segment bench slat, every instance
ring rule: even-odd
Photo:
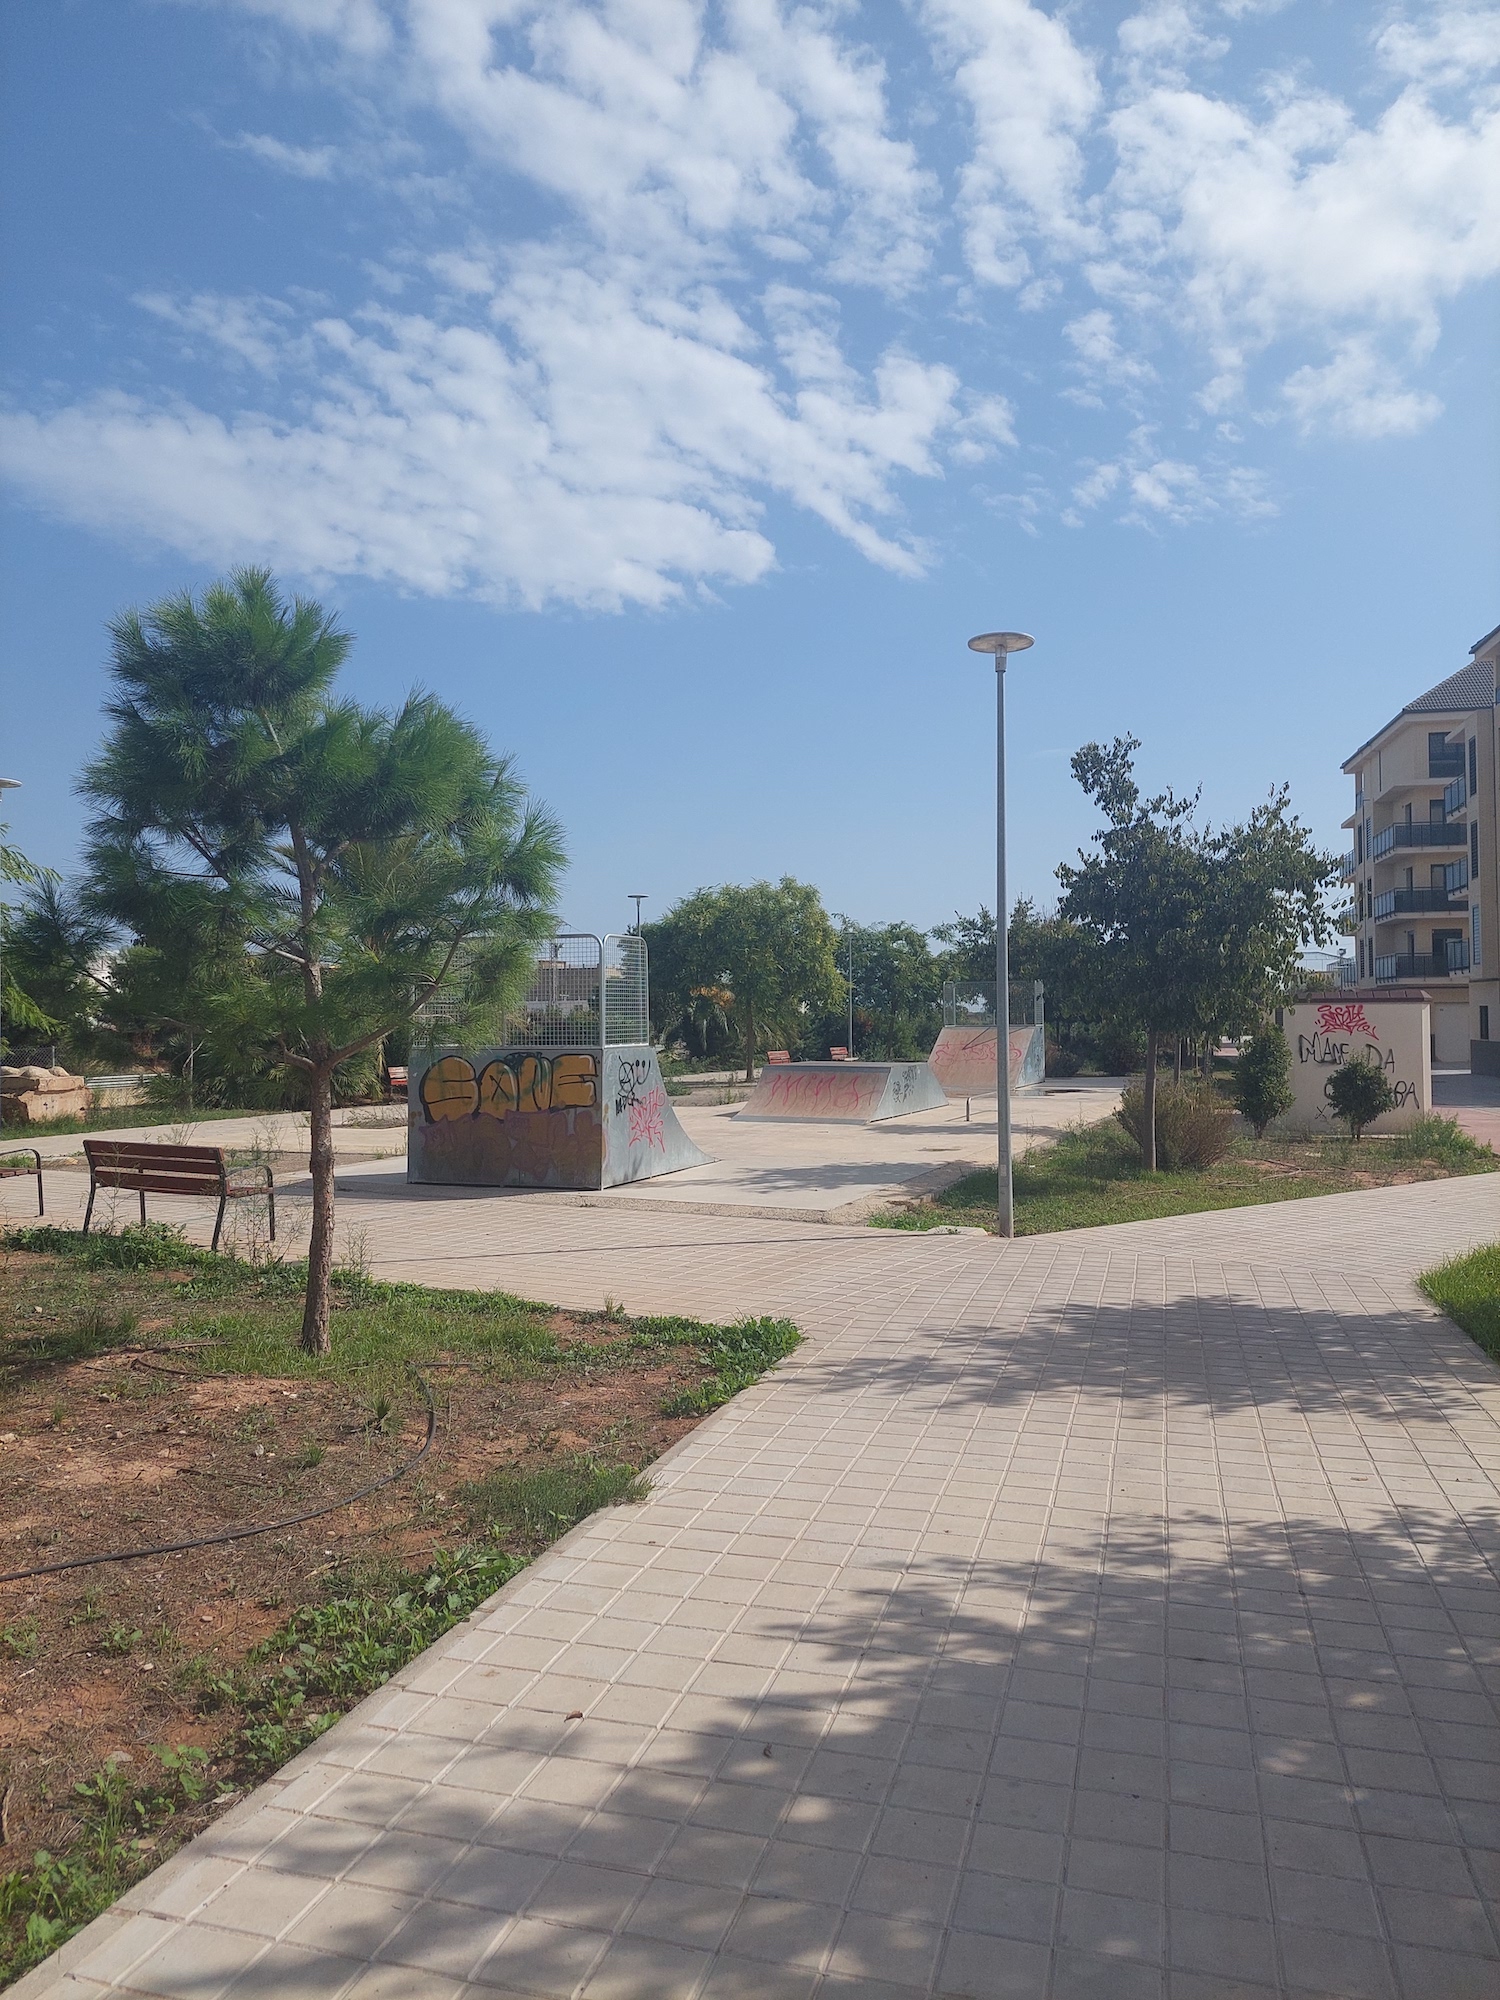
[[[170,1162],[190,1167],[211,1167],[217,1170],[225,1162],[222,1148],[203,1146],[173,1146],[138,1142],[123,1142],[85,1139],[84,1150],[89,1161],[112,1165],[132,1163],[151,1164]]]
[[[131,1192],[137,1191],[192,1194],[208,1193],[216,1197],[224,1190],[218,1176],[194,1176],[161,1172],[134,1171],[118,1173],[105,1168],[98,1171],[93,1178],[99,1187],[115,1187]]]

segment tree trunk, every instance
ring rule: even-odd
[[[308,1275],[300,1345],[305,1353],[321,1355],[331,1351],[330,1314],[330,1285],[333,1255],[335,1186],[332,1129],[332,1080],[330,1071],[319,1069],[312,1073],[309,1105],[310,1127],[310,1165],[313,1197],[311,1231],[308,1249]]]
[[[1145,1171],[1153,1173],[1157,1170],[1156,1125],[1156,1096],[1158,1040],[1155,1029],[1148,1029],[1143,1094],[1142,1164]]]
[[[1174,1068],[1173,1079],[1174,1085],[1180,1086],[1182,1079],[1184,1040],[1180,1035],[1175,1039],[1174,1056]]]
[[[754,1083],[754,1067],[756,1032],[755,1013],[753,1004],[746,1009],[746,1033],[745,1052],[746,1070],[744,1082]]]

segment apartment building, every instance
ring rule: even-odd
[[[1469,664],[1408,704],[1342,765],[1355,787],[1354,811],[1343,823],[1353,836],[1342,866],[1355,908],[1354,961],[1344,968],[1345,984],[1377,994],[1397,988],[1425,990],[1431,1002],[1434,1061],[1500,1074],[1500,784],[1499,626],[1473,647]]]

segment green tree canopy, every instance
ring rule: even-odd
[[[547,930],[561,855],[559,828],[524,792],[507,758],[494,756],[475,729],[425,692],[387,714],[336,696],[333,683],[353,641],[316,602],[285,601],[266,570],[241,569],[195,598],[187,591],[113,622],[113,729],[81,787],[96,806],[88,843],[90,907],[123,927],[169,971],[176,997],[162,1017],[216,1045],[300,1072],[306,1083],[314,1196],[302,1343],[311,1351],[327,1351],[333,1238],[332,1081],[338,1067],[372,1048],[442,988],[457,1033],[503,1005],[522,985]]]
[[[703,888],[678,902],[661,920],[643,927],[650,955],[653,1002],[658,1024],[670,1034],[706,993],[722,996],[716,1003],[731,1018],[749,1080],[757,1057],[776,1041],[797,1041],[808,1018],[829,1012],[841,1003],[845,989],[836,964],[837,937],[816,889],[784,876],[781,881]]]
[[[58,1023],[41,998],[17,981],[13,948],[17,914],[8,906],[0,903],[0,1030],[7,1024],[42,1034],[55,1033]],[[0,882],[23,887],[36,894],[44,891],[57,880],[52,871],[39,867],[2,837],[10,829],[0,821]],[[0,1054],[7,1046],[0,1035]]]
[[[1146,1037],[1143,1164],[1155,1170],[1154,1102],[1157,1046],[1161,1035],[1199,1035],[1254,1028],[1293,982],[1304,945],[1325,942],[1331,933],[1324,892],[1337,871],[1333,857],[1317,852],[1307,831],[1291,812],[1287,788],[1279,788],[1243,823],[1215,831],[1194,826],[1197,797],[1143,796],[1134,776],[1135,737],[1085,745],[1072,758],[1073,775],[1107,818],[1090,851],[1056,871],[1064,892],[1058,911],[1092,946],[1085,959],[1099,1012],[1134,1022]]]

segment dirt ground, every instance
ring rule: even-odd
[[[294,1610],[377,1564],[411,1567],[474,1531],[461,1488],[503,1467],[527,1471],[580,1459],[645,1467],[698,1420],[661,1414],[665,1399],[704,1380],[706,1368],[692,1349],[627,1352],[628,1321],[620,1326],[618,1363],[597,1358],[610,1329],[551,1313],[546,1327],[562,1348],[588,1340],[592,1359],[539,1367],[438,1355],[422,1368],[437,1407],[433,1446],[414,1471],[355,1504],[265,1536],[0,1584],[0,1876],[42,1848],[65,1848],[73,1821],[73,1787],[111,1758],[148,1762],[152,1746],[216,1743],[225,1731],[224,1715],[200,1713],[199,1688],[237,1665]],[[113,1549],[172,1542],[316,1509],[411,1459],[426,1434],[427,1410],[414,1379],[389,1400],[347,1380],[215,1372],[213,1347],[189,1348],[168,1336],[193,1313],[174,1305],[193,1273],[59,1272],[50,1257],[10,1252],[0,1273],[0,1573]],[[107,1338],[111,1315],[130,1335],[104,1352],[59,1353],[68,1330],[82,1324]]]

